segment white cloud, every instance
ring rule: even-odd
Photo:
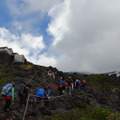
[[[20,39],[21,39],[20,43],[26,47],[29,47],[31,49],[36,49],[40,51],[45,48],[44,42],[43,41],[43,37],[41,36],[33,36],[30,34],[22,34]]]
[[[105,72],[115,70],[120,70],[120,57],[118,53],[120,50],[119,44],[120,44],[119,38],[120,34],[120,2],[119,0],[60,0],[20,0],[23,2],[19,4],[17,0],[7,0],[10,11],[12,16],[14,17],[15,21],[13,22],[16,29],[20,35],[14,34],[4,28],[0,28],[0,36],[1,46],[6,45],[16,49],[24,54],[32,61],[37,64],[47,65],[51,65],[55,66],[59,69],[65,71],[93,72]],[[53,36],[53,42],[46,52],[41,55],[39,54],[43,49],[47,49],[44,43],[44,35],[36,35],[34,31],[36,31],[34,24],[40,20],[41,20],[44,14],[51,18],[51,20],[47,29],[48,33]],[[32,15],[38,11],[38,16],[31,18],[26,18],[30,15]],[[18,22],[16,18],[24,18],[24,20]],[[32,53],[32,57],[28,55]]]
[[[70,3],[69,1],[71,0],[65,0],[64,2],[57,5],[52,8],[49,12],[49,16],[53,17],[52,18],[52,22],[50,23],[49,24],[48,30],[47,30],[54,38],[53,45],[55,45],[60,41],[61,41],[65,33],[69,31],[68,25],[70,17]]]
[[[13,34],[5,28],[0,28],[0,40],[1,44],[0,45],[3,46],[7,46],[13,49],[13,51],[18,53],[20,54],[24,54],[27,59],[30,60],[29,58],[31,58],[33,57],[33,59],[31,60],[36,61],[34,60],[35,58],[37,63],[37,58],[38,58],[40,53],[45,47],[43,40],[43,37],[41,36],[34,36],[30,34],[22,33],[22,35],[20,36],[16,36],[18,35]],[[31,53],[32,55],[32,57],[31,57]]]
[[[60,57],[60,58],[57,62],[57,67],[62,70],[66,71],[95,72],[104,72],[108,71],[117,70],[120,68],[120,56],[118,55],[118,51],[120,51],[120,46],[119,48],[120,40],[119,42],[120,26],[120,15],[119,17],[120,11],[120,1],[116,0],[115,1],[109,0],[104,1],[104,0],[99,1],[97,0],[90,0],[92,1],[87,0],[83,1],[75,0],[74,1],[70,0],[65,0],[70,6],[65,8],[68,10],[64,10],[64,6],[63,4],[63,9],[56,9],[60,7],[59,6],[55,8],[52,14],[50,14],[53,19],[53,20],[49,26],[49,31],[55,38],[54,40],[60,39],[58,43],[52,49],[52,51],[55,51],[55,54],[59,53]],[[57,25],[58,27],[60,23],[60,28],[64,28],[65,24],[69,30],[66,33],[57,29]],[[62,15],[66,14],[66,11],[70,11],[69,12],[68,16],[63,18]],[[62,16],[63,22],[58,23]],[[56,16],[56,10],[58,14]]]
[[[38,56],[38,58],[36,60],[34,56],[29,57],[30,61],[31,61],[36,64],[38,65],[49,66],[56,66],[56,59],[53,57],[48,56],[45,54]]]
[[[44,43],[44,36],[42,35],[38,35],[41,33],[39,32],[38,31],[38,26],[35,27],[34,24],[41,22],[42,16],[43,18],[45,13],[46,15],[48,11],[53,5],[58,3],[59,2],[55,0],[45,1],[47,0],[42,1],[38,0],[23,0],[19,1],[15,0],[7,0],[6,4],[9,10],[9,12],[13,20],[11,23],[9,23],[8,29],[4,28],[0,28],[0,35],[1,46],[7,46],[13,48],[14,52],[18,52],[20,54],[24,54],[27,59],[35,64],[51,65],[55,65],[55,61],[54,57],[46,56],[44,52],[42,52],[46,47]],[[36,18],[35,16],[36,14]],[[59,1],[60,3],[60,0]]]

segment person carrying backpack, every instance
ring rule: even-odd
[[[40,88],[41,89],[38,89],[35,95],[36,97],[36,104],[37,102],[36,107],[38,109],[43,105],[44,101],[45,94],[44,93],[44,89]]]
[[[18,90],[19,102],[19,107],[21,108],[23,104],[26,104],[26,102],[29,92],[29,85],[26,85],[26,86],[22,83],[18,86]]]
[[[58,87],[59,95],[63,95],[65,92],[65,83],[66,83],[63,77],[61,77],[59,83]]]
[[[67,81],[68,85],[68,92],[70,95],[73,87],[72,88],[73,83],[72,85],[73,81],[73,80],[71,76],[70,76]]]
[[[46,98],[47,96],[49,100],[50,99],[51,87],[52,86],[46,86],[48,87],[44,87],[44,95]]]
[[[63,77],[61,77],[60,80],[59,84],[60,83],[61,84],[65,84],[65,81]]]
[[[44,97],[45,95],[44,102],[44,106],[48,107],[49,106],[49,102],[51,90],[51,88],[52,87],[48,86],[44,88]]]
[[[62,95],[63,93],[63,85],[61,84],[59,84],[57,88],[59,92],[59,95]]]
[[[81,82],[79,79],[76,79],[75,82],[75,89],[79,90],[78,89],[80,88]]]
[[[14,83],[12,82],[13,83],[6,84],[1,91],[1,95],[2,95],[5,101],[4,110],[4,112],[8,112],[10,108],[12,100],[13,102],[14,100]]]
[[[81,85],[81,89],[84,90],[86,86],[86,81],[84,80],[82,80]]]

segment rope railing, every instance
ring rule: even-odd
[[[30,95],[30,93],[28,96],[26,105],[24,113],[23,118],[22,120],[25,120],[25,118],[27,111],[29,101]]]
[[[30,79],[25,85],[26,86],[34,77],[36,73],[36,70],[35,72]]]
[[[37,100],[38,101],[30,100],[31,95],[32,97],[36,97],[37,99],[36,95],[30,94],[28,96],[26,105],[23,117],[23,119],[21,120],[25,120],[25,118],[27,111],[29,101],[39,103],[37,102],[41,103],[40,102],[42,103],[44,101],[39,101]],[[50,99],[46,99],[44,98],[48,98],[49,97],[42,97],[40,98],[45,99],[43,100],[46,101],[50,101],[60,97],[62,97],[68,94],[64,94],[59,96],[54,96],[50,97]],[[38,98],[39,98],[39,97],[38,96]]]
[[[35,70],[35,72],[25,85],[25,86],[28,85],[28,84],[34,77],[37,72]],[[17,92],[15,92],[15,97],[17,94]]]
[[[50,97],[51,99],[61,97],[66,95],[68,94],[65,94],[57,96],[52,96]],[[30,94],[30,96],[36,97],[36,95]],[[45,99],[43,98],[49,98],[47,97],[41,97],[41,98]]]

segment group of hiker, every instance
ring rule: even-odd
[[[24,104],[25,106],[26,104],[29,93],[30,87],[28,84],[26,85],[22,83],[19,85],[18,86],[16,90],[14,90],[14,82],[11,83],[7,84],[3,87],[1,91],[1,95],[2,95],[5,101],[4,110],[4,112],[8,112],[10,109],[11,104],[14,100],[14,95],[15,97],[16,93],[19,99],[19,108],[22,108]],[[64,77],[60,77],[59,84],[57,88],[58,88],[59,94],[59,95],[63,95],[65,93],[71,94],[72,91],[80,89],[81,90],[85,89],[86,83],[86,81],[84,80],[74,79],[71,77],[70,77],[66,80],[65,81]],[[51,91],[51,86],[46,86],[42,88],[40,88],[35,92],[33,96],[34,96],[34,101],[36,104],[36,106],[35,107],[39,109],[42,105],[43,103],[46,108],[49,104],[49,102]]]
[[[33,100],[37,103],[35,107],[38,109],[44,104],[44,106],[48,107],[49,103],[49,101],[48,101],[50,98],[51,90],[51,86],[47,86],[45,87],[37,90],[37,91],[34,96],[35,96],[35,100]]]
[[[82,80],[82,81],[78,79],[74,79],[70,76],[68,79],[68,80],[65,81],[64,77],[62,77],[60,78],[58,87],[59,95],[63,95],[66,91],[68,94],[71,94],[72,91],[80,89],[81,90],[85,89],[86,85],[86,81],[84,80]]]
[[[11,103],[14,102],[14,96],[17,95],[19,99],[19,108],[22,108],[24,104],[24,108],[25,107],[29,93],[31,92],[29,92],[30,88],[30,85],[26,85],[22,83],[19,85],[18,86],[16,92],[15,91],[14,86],[14,82],[10,82],[12,83],[9,83],[4,86],[3,87],[1,91],[1,94],[4,99],[5,103],[4,108],[4,112],[9,112],[10,110]],[[43,105],[48,106],[48,102],[44,101],[50,99],[51,88],[50,86],[46,86],[46,87],[38,89],[34,94],[34,99],[36,100],[34,100],[36,103],[36,108],[39,107],[40,107],[41,103],[45,102],[43,103],[45,104]],[[37,102],[38,101],[40,102]]]

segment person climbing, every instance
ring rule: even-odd
[[[19,105],[20,109],[23,105],[24,104],[25,106],[26,102],[29,92],[29,90],[30,86],[28,85],[25,86],[22,82],[18,87],[18,91],[19,101]]]
[[[70,75],[67,81],[68,85],[68,93],[71,94],[72,88],[73,90],[72,85],[73,81],[71,76]]]
[[[59,95],[61,95],[65,93],[65,83],[66,83],[63,77],[61,77],[59,83],[58,87]]]
[[[73,81],[72,81],[70,85],[71,85],[71,91],[74,91],[74,87],[75,85]]]
[[[45,96],[44,101],[44,106],[48,107],[49,106],[49,102],[51,90],[51,88],[52,87],[48,86],[44,88],[44,98]]]
[[[81,85],[81,90],[84,90],[86,86],[86,81],[84,80],[82,80]]]
[[[28,96],[28,95],[30,91],[30,87],[32,87],[30,85],[26,85],[24,88],[23,94],[24,92],[24,99],[26,103]]]
[[[51,86],[48,86],[47,89],[48,89],[47,91],[46,98],[47,96],[49,100],[50,98],[51,90]]]
[[[19,99],[19,106],[21,109],[23,102],[24,104],[24,93],[23,93],[25,85],[22,83],[18,86],[17,92]]]
[[[62,95],[63,93],[63,85],[61,84],[59,84],[57,88],[59,92],[59,95]]]
[[[2,95],[5,101],[4,110],[4,112],[9,112],[11,104],[14,100],[14,82],[8,84],[6,84],[1,91],[1,95]]]
[[[71,76],[70,75],[67,81],[68,85],[70,85],[73,81]]]
[[[50,68],[48,71],[48,76],[52,76],[52,72]]]
[[[76,78],[74,78],[76,77],[72,78],[74,85],[74,91],[75,89],[75,84]]]
[[[79,79],[76,79],[75,82],[75,89],[79,90],[78,89],[80,88],[81,82]]]
[[[55,78],[55,74],[52,70],[52,76],[54,80]]]
[[[69,88],[68,83],[66,81],[65,83],[65,90],[68,94]]]
[[[63,77],[61,77],[60,80],[60,84],[65,84],[65,81]]]
[[[36,108],[39,109],[42,105],[43,107],[45,94],[44,91],[44,90],[45,89],[41,88],[39,89],[38,89],[35,95],[36,97]]]

